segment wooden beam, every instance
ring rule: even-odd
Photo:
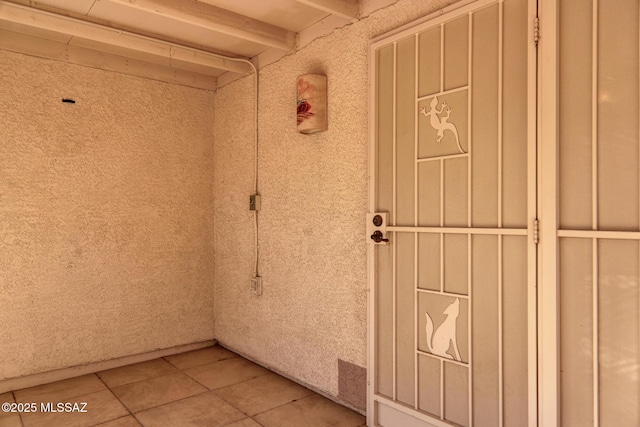
[[[0,30],[0,49],[27,55],[104,70],[185,86],[215,91],[217,82],[216,77],[199,73],[146,62],[81,47],[44,39],[24,34],[4,30]]]
[[[280,27],[204,3],[189,1],[161,0],[105,0],[110,2],[125,5],[152,14],[178,21],[266,46],[287,51],[295,48],[295,33]]]
[[[230,61],[212,53],[182,46],[175,44],[88,22],[0,0],[0,21],[10,22],[32,28],[51,31],[76,37],[108,45],[124,48],[121,55],[135,59],[139,59],[140,55],[147,57],[156,57],[163,59],[176,57],[182,60],[192,58],[195,63],[217,69],[240,73],[245,73],[251,70],[246,64]]]
[[[296,0],[298,2],[340,17],[354,21],[357,20],[360,11],[359,2],[358,0]]]

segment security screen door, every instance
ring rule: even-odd
[[[372,104],[371,212],[389,213],[385,235],[390,242],[370,243],[370,277],[373,283],[370,304],[370,362],[369,425],[413,427],[442,426],[495,427],[536,425],[536,250],[533,223],[536,211],[535,152],[535,93],[535,46],[530,32],[536,7],[526,0],[482,0],[465,3],[371,43]]]
[[[543,139],[543,144],[557,137],[558,168],[543,168],[543,192],[550,193],[556,185],[559,193],[554,206],[549,203],[550,215],[541,217],[543,267],[541,304],[545,313],[554,313],[554,295],[558,297],[559,315],[541,316],[550,322],[557,316],[559,348],[548,346],[551,358],[558,354],[558,421],[552,410],[545,426],[579,427],[640,426],[640,295],[638,283],[640,252],[639,121],[639,0],[562,0],[543,4],[551,9],[547,19],[542,9],[542,21],[552,25],[552,12],[556,7],[560,30],[557,37],[558,55],[558,66],[548,65],[559,72],[559,102],[553,100],[557,95],[544,92],[541,111],[546,114],[557,112],[559,132]],[[543,388],[544,399],[554,405],[554,386],[551,382],[550,388]],[[541,164],[554,164],[552,145],[541,160]],[[557,243],[556,260],[548,243]],[[558,230],[552,230],[553,222],[557,222]],[[556,220],[550,217],[558,211]],[[543,328],[544,334],[553,328]],[[540,47],[546,52],[547,45]]]

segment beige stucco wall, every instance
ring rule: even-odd
[[[0,380],[196,342],[213,338],[213,196],[212,187],[213,157],[213,93],[204,91],[0,51]],[[63,96],[77,100],[75,105],[61,103]]]
[[[260,102],[259,191],[263,197],[260,215],[260,262],[265,294],[258,298],[249,292],[249,281],[253,271],[253,216],[248,210],[248,200],[253,188],[253,80],[245,78],[218,89],[215,101],[215,225],[216,339],[286,374],[333,395],[338,395],[338,358],[365,367],[367,352],[367,275],[365,217],[367,210],[368,121],[368,44],[370,39],[443,7],[448,2],[403,0],[392,6],[378,11],[369,17],[317,40],[298,52],[262,69],[260,75]],[[328,101],[329,131],[314,135],[301,135],[296,132],[296,76],[313,72],[328,75]]]

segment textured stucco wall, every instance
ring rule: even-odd
[[[213,93],[8,52],[0,50],[0,380],[196,342],[213,338]],[[76,105],[61,103],[63,96],[76,99]]]
[[[436,10],[450,2],[402,0],[364,19],[317,40],[298,52],[262,69],[260,76],[260,145],[259,190],[262,196],[262,209],[260,213],[260,260],[264,294],[258,298],[247,291],[253,269],[253,218],[248,209],[248,199],[253,187],[253,80],[245,78],[218,89],[215,101],[215,223],[216,339],[280,371],[337,397],[339,391],[338,359],[366,367],[367,289],[365,223],[367,207],[368,123],[368,44],[370,39]],[[326,74],[328,78],[328,101],[329,131],[314,135],[301,135],[296,132],[296,76],[312,72]]]

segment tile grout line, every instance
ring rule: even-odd
[[[309,390],[310,394],[299,399],[296,399],[255,414],[248,417],[257,423],[261,426],[264,426],[253,418],[255,417],[288,405],[316,396],[326,400],[334,404],[342,407],[352,412],[358,413],[337,403],[305,387],[305,389]],[[224,398],[220,398],[226,402],[227,402]],[[362,425],[358,424],[359,425],[353,427],[358,427]],[[229,402],[230,405],[235,406]]]
[[[303,380],[290,375],[280,370],[275,366],[260,360],[244,354],[239,350],[228,346],[224,343],[218,341],[218,345],[225,349],[226,349],[239,355],[238,356],[266,369],[271,372],[295,383],[341,406],[346,408],[351,411],[366,417],[365,413],[359,412],[362,411],[339,397],[339,396],[330,394],[327,390],[323,390],[308,383]]]
[[[234,355],[232,356],[223,358],[213,362],[208,362],[201,364],[203,365],[198,365],[190,366],[186,368],[181,368],[177,366],[170,361],[165,358],[168,357],[176,356],[178,355],[164,356],[159,359],[162,359],[177,369],[181,371],[184,369],[189,369],[204,366],[208,364],[216,363],[222,361],[240,357],[240,356],[234,353]],[[185,353],[180,353],[183,354]]]
[[[132,382],[111,387],[96,373],[90,374],[96,376],[101,383],[105,386],[105,389],[68,398],[71,399],[98,392],[109,391],[124,408],[128,413],[128,415],[92,425],[95,426],[131,415],[141,426],[142,423],[135,414],[148,410],[157,408],[194,397],[213,392],[220,389],[230,386],[246,382],[262,376],[268,375],[271,371],[265,374],[250,378],[239,382],[214,389],[211,389],[198,381],[180,368],[177,367],[170,362],[165,360],[168,363],[178,371],[176,372],[184,375],[205,389],[205,390],[196,394],[165,403],[160,405],[154,406],[135,412],[128,408],[126,404],[119,398],[113,390],[115,388],[172,375],[176,375],[176,373],[172,373],[148,378]],[[239,356],[233,356],[228,358],[183,369],[190,369],[196,367],[208,365],[235,358],[242,358]],[[252,418],[249,415],[237,408],[236,408],[248,418]],[[227,403],[224,399],[214,394],[214,395]],[[21,417],[22,426],[24,427],[24,422]],[[160,360],[164,357],[151,360]],[[15,394],[11,392],[14,397],[15,401]],[[125,365],[125,367],[132,365]]]
[[[254,421],[259,422],[253,418],[259,415],[264,414],[271,411],[291,404],[300,401],[310,398],[314,396],[318,396],[324,399],[326,399],[325,397],[320,395],[316,393],[311,390],[308,390],[312,393],[311,394],[284,404],[280,405],[250,416],[250,418]],[[262,427],[262,423],[257,423],[260,424]]]
[[[198,384],[202,386],[208,390],[206,391],[215,391],[220,389],[250,381],[256,378],[268,375],[273,372],[265,368],[263,369],[267,370],[267,373],[260,375],[255,376],[247,379],[245,379],[236,383],[226,385],[213,389],[209,388],[204,384],[200,382],[195,378],[190,375],[179,368],[176,368],[182,373],[190,378]],[[185,368],[186,369],[190,369],[193,367]],[[218,362],[208,363],[214,364]],[[209,364],[199,365],[204,366]],[[229,360],[228,358],[223,360]]]
[[[156,376],[146,378],[127,383],[120,384],[113,386],[115,388],[137,383],[153,379],[160,378],[172,375],[176,375],[174,371],[173,373],[169,373]],[[188,375],[174,365],[167,361],[162,358],[159,358],[139,363],[144,363],[151,362],[157,360],[162,360],[171,365],[175,369],[179,372]],[[100,371],[95,373],[94,373],[105,385],[110,391],[112,387],[110,387],[100,376],[98,373],[107,371]],[[126,365],[121,367],[113,369],[120,369],[132,366],[134,365]]]
[[[255,417],[273,410],[311,397],[315,395],[330,402],[346,409],[354,413],[363,416],[359,412],[336,401],[314,390],[310,387],[304,385],[276,371],[238,353],[233,350],[226,347],[218,341],[218,344],[223,348],[233,352],[240,358],[247,360],[264,368],[270,373],[289,381],[302,387],[310,392],[310,394],[301,398],[269,409],[249,417],[253,421],[258,422],[253,418]],[[228,403],[225,399],[221,397],[221,399]],[[366,419],[364,424],[366,427]],[[361,426],[359,423],[357,427]],[[241,381],[244,382],[251,380]],[[216,390],[224,388],[222,387]]]
[[[133,416],[137,419],[136,414],[150,410],[155,409],[178,402],[191,398],[203,395],[203,394],[210,393],[212,390],[207,389],[206,391],[200,392],[196,394],[184,397],[168,402],[158,405],[149,407],[136,412],[134,412],[130,411]]]
[[[135,415],[121,400],[114,392],[104,381],[97,373],[93,374],[96,375],[100,381],[104,384],[107,389],[115,398],[129,414],[130,415],[142,426],[143,425],[138,419]],[[114,420],[109,420],[105,422],[113,421]],[[118,417],[120,418],[115,418],[118,419],[123,417]]]
[[[131,416],[133,416],[136,421],[136,422],[140,423],[134,415],[130,413],[131,414],[126,415],[116,418],[102,422],[101,422],[98,424],[94,424],[88,427],[99,427],[117,420]]]
[[[120,387],[138,383],[149,380],[154,379],[160,378],[177,374],[175,373],[170,373],[151,377],[127,383],[120,384],[112,387],[108,386],[104,380],[97,374],[99,373],[94,373],[105,385],[109,390]],[[157,360],[163,360],[168,363],[179,372],[187,376],[199,384],[208,389],[209,388],[200,383],[188,374],[181,369],[169,362],[162,357],[157,359],[153,359],[149,361],[139,363],[145,363]],[[213,362],[206,363],[202,365],[193,366],[185,369],[190,369],[204,366],[239,357],[240,356],[235,356],[224,359],[221,359],[217,361]],[[125,365],[125,366],[113,369],[119,369],[127,367],[133,365]],[[102,372],[107,372],[105,371],[99,371]]]
[[[138,412],[138,413],[153,409],[159,408],[165,406],[178,402],[209,393],[213,394],[214,396],[240,412],[247,417],[243,419],[250,419],[262,427],[264,426],[255,420],[251,416],[223,398],[223,397],[216,394],[215,391],[228,387],[247,382],[263,376],[265,376],[272,372],[247,379],[239,382],[214,389],[211,389],[194,378],[180,368],[172,364],[177,369],[182,373],[190,378],[195,382],[205,388],[205,391],[169,402],[156,406],[146,408]],[[234,358],[238,358],[241,356],[233,356],[228,358],[219,360],[215,362],[206,363],[202,365],[188,367],[183,369],[190,369],[196,367],[214,364],[223,360],[228,360]],[[138,423],[139,422],[142,426],[142,422],[136,417],[136,413],[130,411]],[[237,421],[233,421],[224,425],[229,425]],[[166,361],[170,363],[172,362]]]
[[[90,394],[99,393],[108,390],[111,395],[120,403],[127,413],[127,414],[111,419],[102,421],[91,426],[99,426],[131,415],[138,424],[143,425],[137,414],[149,410],[157,408],[209,393],[227,404],[246,417],[237,421],[250,420],[254,422],[259,426],[264,427],[262,423],[258,422],[254,417],[314,396],[331,401],[332,400],[301,384],[293,382],[307,391],[309,393],[304,396],[251,415],[242,410],[231,402],[227,401],[223,396],[216,394],[221,390],[263,377],[271,375],[291,381],[287,378],[274,371],[265,368],[266,372],[262,374],[248,378],[238,382],[211,389],[194,378],[185,371],[186,370],[215,364],[226,360],[230,360],[235,358],[249,360],[237,354],[230,357],[224,358],[219,360],[198,365],[181,368],[175,365],[165,358],[165,356],[147,361],[160,360],[170,364],[176,371],[171,373],[147,378],[129,383],[114,386],[110,387],[99,374],[98,371],[88,375],[94,375],[105,388],[100,390],[85,393],[71,397],[68,399],[78,398]],[[133,411],[115,394],[114,389],[120,387],[141,382],[178,374],[182,374],[197,384],[204,388],[204,391],[159,405],[146,408],[136,412]],[[19,414],[21,427],[26,426],[21,414]],[[16,401],[15,391],[10,391],[12,398]],[[224,424],[227,426],[235,422]],[[120,368],[135,365],[126,365]]]
[[[214,395],[240,412],[259,425],[263,427],[263,424],[259,423],[254,417],[279,408],[314,396],[315,395],[325,399],[325,397],[308,388],[296,383],[293,383],[303,388],[309,392],[309,394],[300,398],[273,407],[261,412],[250,415],[231,402],[215,392],[223,389],[245,383],[271,374],[289,381],[292,381],[277,373],[265,368],[268,372],[268,373],[251,378],[215,389],[210,389],[209,392],[213,392]],[[193,380],[207,388],[204,384],[199,383],[196,379]],[[182,372],[188,375],[187,373],[178,368]],[[226,424],[225,425],[233,424],[232,423]],[[190,369],[191,367],[184,369]],[[238,355],[237,357],[242,357]]]
[[[112,391],[112,388],[115,388],[127,386],[145,381],[161,378],[168,377],[166,376],[176,375],[176,373],[168,373],[170,374],[165,374],[157,376],[150,377],[128,383],[125,383],[110,387],[107,384],[107,388]],[[99,377],[102,382],[106,385],[106,382],[105,382]],[[184,373],[180,371],[179,373]]]
[[[201,386],[205,388],[205,390],[199,393],[194,394],[190,396],[183,397],[179,399],[173,400],[170,402],[163,403],[163,404],[143,409],[137,412],[134,412],[127,407],[113,391],[108,385],[107,387],[109,390],[131,415],[135,419],[138,424],[143,425],[141,420],[135,414],[153,409],[161,408],[161,407],[184,400],[189,399],[193,397],[200,396],[207,393],[211,393],[213,390],[201,383],[178,367],[172,364],[170,365],[174,367],[181,373],[185,375],[191,379],[196,383]],[[146,378],[151,379],[165,377],[172,374],[162,375],[160,377]],[[141,380],[128,384],[134,384],[145,380]],[[211,363],[205,363],[205,365],[212,364],[218,362],[213,362]],[[194,366],[184,369],[189,369],[196,366]],[[167,360],[166,361],[168,363],[172,363]],[[127,385],[126,383],[121,385]],[[159,359],[164,359],[163,357]],[[222,360],[227,360],[226,358]],[[199,366],[204,366],[203,364]],[[115,387],[120,387],[119,385]],[[99,379],[102,381],[102,378]]]
[[[309,392],[309,394],[298,399],[295,399],[285,403],[281,404],[260,412],[250,415],[245,412],[238,407],[234,404],[226,399],[224,397],[214,393],[217,397],[247,416],[250,419],[258,424],[258,425],[263,426],[263,424],[259,423],[254,417],[258,416],[285,406],[310,398],[316,396],[329,401],[332,403],[338,404],[308,388],[296,383],[293,383],[302,387]],[[268,375],[267,374],[256,377],[243,381],[216,389],[210,391],[216,391],[221,390],[225,388],[230,387],[250,381],[255,379],[261,377]],[[274,372],[268,371],[272,374],[281,378],[288,379]]]
[[[309,390],[310,394],[294,400],[273,407],[258,413],[251,415],[247,414],[243,411],[236,407],[233,403],[229,402],[221,396],[217,396],[227,403],[236,408],[253,420],[257,422],[253,417],[260,415],[279,408],[314,396],[314,395],[319,396],[325,399],[324,397],[306,388],[305,389]],[[261,425],[263,424],[258,423]]]
[[[20,413],[19,411],[18,414],[20,421],[21,426],[24,427],[24,422],[21,411]],[[17,404],[17,399],[14,391],[10,391],[9,393],[10,393],[15,403],[16,402]]]
[[[74,379],[91,375],[94,375],[106,388],[86,393],[65,397],[64,400],[69,401],[73,399],[77,399],[89,395],[99,393],[106,391],[111,391],[98,376],[96,372],[91,374],[87,374],[76,377],[70,378],[63,380],[32,387],[29,387],[25,389],[19,389],[22,390],[26,390],[30,388],[34,388],[44,386]],[[40,398],[36,399],[30,399],[33,401],[37,401],[39,405],[46,402],[43,401],[51,399],[56,399],[56,397],[51,397],[53,398],[45,399]],[[18,412],[21,424],[22,427],[25,427],[25,421],[23,416],[23,412]],[[20,390],[16,390],[8,392],[12,395],[15,402],[19,403],[15,392]],[[38,411],[34,412],[39,414],[42,412]],[[125,407],[126,411],[129,409]],[[57,401],[61,401],[61,399]]]
[[[92,374],[87,374],[62,380],[49,383],[43,384],[37,386],[11,391],[17,404],[17,398],[15,394],[16,391],[28,390],[29,389],[46,386],[52,384],[77,379],[83,377],[92,375],[96,376],[100,380],[101,380],[96,373],[90,373]],[[86,395],[99,392],[105,390],[103,389],[99,390],[88,392],[82,394],[69,396],[64,398],[68,400],[77,398]],[[33,400],[42,400],[40,399],[30,399]]]
[[[220,396],[216,395],[214,392],[223,388],[246,382],[268,374],[261,375],[244,380],[239,382],[214,389],[211,389],[194,378],[185,372],[181,368],[175,367],[179,372],[185,375],[204,388],[205,388],[205,391],[189,396],[184,397],[173,401],[164,403],[160,405],[154,406],[135,412],[131,411],[121,402],[125,407],[134,417],[140,424],[142,424],[136,416],[136,414],[149,410],[158,408],[195,397],[210,393],[219,398],[226,403],[238,410],[248,418],[252,418],[249,415],[242,411],[238,408],[228,402]],[[220,360],[216,362],[212,362],[201,365],[185,368],[183,369],[189,369],[200,366],[204,366],[210,364],[214,364],[223,360],[227,360],[238,357],[239,358],[241,356],[234,356],[229,358]],[[111,389],[109,390],[115,395]],[[153,378],[159,378],[158,376]],[[116,395],[116,398],[120,399]],[[176,366],[172,364],[172,366]]]
[[[140,424],[143,424],[138,419],[136,415],[142,412],[149,410],[155,409],[171,404],[195,397],[200,396],[213,391],[202,385],[203,384],[197,383],[202,386],[207,390],[188,396],[184,397],[168,402],[159,405],[153,406],[140,410],[136,412],[131,411],[123,402],[121,402],[123,405]],[[116,398],[120,399],[116,395]],[[116,394],[112,392],[114,395]]]

